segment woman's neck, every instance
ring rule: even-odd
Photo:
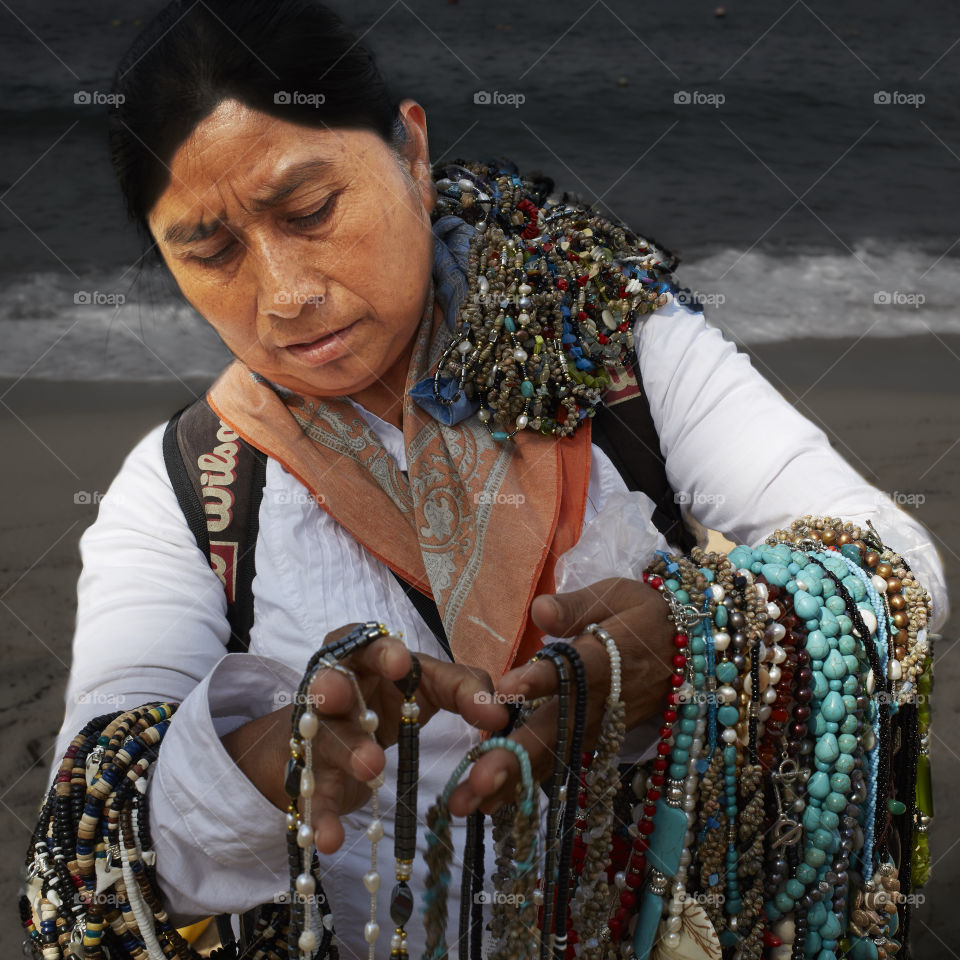
[[[407,375],[413,349],[417,336],[417,330],[415,330],[403,352],[379,380],[360,390],[350,394],[352,399],[384,421],[402,430],[402,417]],[[435,315],[441,314],[440,322],[444,323],[442,306],[436,301],[435,306]]]

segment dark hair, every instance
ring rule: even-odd
[[[112,161],[130,216],[149,245],[154,247],[146,216],[168,184],[170,159],[199,123],[225,99],[236,99],[249,107],[307,127],[367,129],[376,133],[398,153],[407,133],[374,56],[327,6],[312,0],[173,0],[146,26],[123,57],[113,77],[112,93],[119,94],[109,112],[109,139]],[[316,94],[324,95],[321,108],[308,101]]]

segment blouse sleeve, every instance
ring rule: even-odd
[[[78,607],[64,717],[49,771],[48,786],[70,741],[91,718],[156,700],[179,703],[149,776],[149,814],[159,888],[174,924],[181,925],[217,912],[247,910],[285,886],[284,814],[267,800],[234,763],[219,738],[245,722],[279,708],[297,687],[299,677],[282,662],[250,654],[224,654],[229,635],[223,587],[198,547],[179,506],[162,461],[163,424],[150,432],[130,453],[101,503],[97,519],[80,538],[82,570],[78,583]]]
[[[824,431],[800,413],[754,368],[749,358],[702,316],[675,302],[670,302],[637,323],[635,335],[641,374],[666,463],[667,476],[679,499],[699,522],[735,541],[755,546],[776,529],[787,527],[792,519],[806,514],[835,516],[861,524],[870,518],[882,539],[903,556],[930,593],[933,604],[932,630],[939,630],[948,618],[949,608],[943,565],[929,531],[875,485],[870,484],[832,447]]]

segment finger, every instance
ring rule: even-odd
[[[411,654],[401,638],[385,636],[374,641],[348,658],[347,664],[358,673],[365,671],[378,674],[391,681],[397,681],[406,676],[411,667]]]
[[[440,709],[457,714],[473,726],[488,730],[499,730],[509,722],[509,712],[503,704],[496,702],[492,680],[487,672],[466,665],[446,662],[423,654],[417,654],[423,670],[418,691],[418,701],[423,698],[429,707],[428,716]]]
[[[340,812],[344,801],[346,784],[344,775],[339,771],[331,771],[318,781],[311,802],[311,819],[314,830],[314,843],[320,853],[331,854],[339,849],[345,839],[345,832],[340,819]]]
[[[511,751],[504,749],[494,749],[485,754],[473,765],[468,776],[451,794],[450,809],[455,816],[465,816],[478,808],[487,813],[515,800],[517,785],[521,782],[519,762]],[[525,724],[512,733],[510,738],[525,749],[529,757],[534,784],[538,784],[553,774],[558,726],[558,703],[554,701],[537,709]]]
[[[538,660],[512,669],[503,675],[497,685],[497,691],[502,694],[514,698],[519,702],[552,695],[558,692],[558,678],[556,669],[548,660]]]
[[[347,720],[324,720],[313,742],[313,756],[315,779],[331,771],[341,771],[354,779],[365,782],[374,778],[384,769],[386,758],[383,749],[364,731],[354,722]]]
[[[643,592],[650,590],[642,581],[619,577],[613,577],[602,580],[581,589],[564,593],[543,594],[535,598],[531,605],[531,615],[537,626],[550,636],[567,637],[582,634],[589,623],[599,622],[640,604]]]

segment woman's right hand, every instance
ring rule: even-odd
[[[364,805],[371,794],[367,782],[381,774],[386,762],[384,749],[397,741],[402,695],[395,682],[404,679],[411,667],[410,653],[401,640],[385,635],[342,662],[354,672],[367,707],[379,716],[375,742],[359,724],[356,692],[348,677],[332,669],[320,669],[310,686],[311,707],[321,719],[320,728],[312,743],[315,784],[311,813],[317,850],[327,855],[336,851],[345,839],[340,817]],[[473,726],[490,731],[505,727],[510,717],[505,707],[495,702],[492,679],[486,672],[417,653],[421,668],[421,679],[415,695],[420,710],[419,721],[422,726],[440,709],[456,713]],[[285,767],[290,756],[290,738],[293,703],[245,724],[221,738],[225,748],[243,772],[275,806],[286,811],[289,801],[283,787]],[[325,646],[347,634],[358,624],[350,624],[327,635]]]

